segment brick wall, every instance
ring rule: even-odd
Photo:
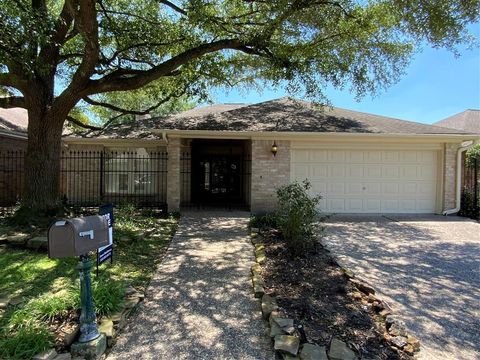
[[[61,169],[62,173],[61,180],[61,195],[66,197],[70,203],[96,203],[100,197],[101,180],[101,176],[100,172],[101,164],[100,152],[104,150],[104,145],[83,145],[69,145],[68,149],[64,149],[63,155],[64,159],[61,164]]]
[[[259,213],[273,211],[277,205],[276,196],[276,189],[280,186],[290,183],[290,141],[276,141],[278,148],[278,153],[274,158],[271,152],[273,140],[252,140],[252,160],[251,165],[252,169],[251,188],[251,209],[252,213]]]
[[[180,207],[181,187],[180,167],[181,147],[181,142],[179,138],[170,138],[168,144],[167,148],[168,156],[168,162],[167,171],[168,175],[167,180],[167,201],[168,211],[178,211]]]
[[[450,144],[446,143],[445,146],[444,169],[444,191],[443,206],[444,210],[454,208],[456,205],[456,158],[457,154],[458,144]]]
[[[0,136],[0,152],[7,151],[25,150],[26,152],[27,144],[27,140],[25,139],[21,139],[8,137],[1,135]]]

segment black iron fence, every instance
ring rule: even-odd
[[[461,205],[460,215],[470,217],[476,219],[480,219],[480,158],[476,157],[478,158],[472,159],[470,166],[466,165],[465,160],[463,163],[464,165],[462,174],[463,176],[462,188]]]
[[[166,203],[167,181],[167,153],[162,151],[149,151],[141,149],[143,151],[64,151],[61,156],[60,190],[65,204],[75,206],[97,206],[103,203],[112,202],[116,204],[131,204],[142,206],[163,207]],[[24,151],[0,152],[0,205],[5,206],[13,205],[21,199],[24,186]]]

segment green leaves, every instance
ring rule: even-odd
[[[211,86],[253,86],[264,83],[281,84],[285,82],[289,91],[324,101],[322,91],[328,84],[340,89],[347,87],[359,97],[382,90],[398,81],[413,53],[425,42],[455,50],[460,43],[475,44],[467,29],[468,24],[479,20],[479,0],[453,2],[448,0],[428,1],[421,0],[323,1],[293,0],[263,1],[222,0],[206,1],[109,0],[95,3],[98,31],[79,30],[86,25],[80,21],[83,9],[74,2],[54,0],[46,2],[35,8],[29,2],[5,0],[0,11],[0,71],[11,72],[32,83],[39,76],[57,82],[57,94],[70,83],[86,56],[85,45],[98,40],[90,35],[98,32],[99,58],[92,71],[84,75],[91,80],[79,82],[77,92],[70,94],[78,102],[83,97],[113,91],[128,91],[145,88],[131,95],[134,101],[127,96],[121,99],[131,109],[151,106],[154,91],[158,99],[172,93],[176,98],[184,95],[171,90],[186,88],[186,98],[206,99]],[[197,49],[220,40],[232,40],[236,45],[227,45],[204,52]],[[172,69],[165,72],[158,71],[166,61],[179,57]],[[107,99],[117,103],[118,95],[107,95]],[[63,23],[65,33],[60,32]]]

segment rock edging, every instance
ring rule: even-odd
[[[251,228],[251,241],[255,248],[255,256],[256,262],[251,268],[252,284],[255,297],[261,299],[261,306],[262,318],[268,322],[269,334],[273,342],[273,346],[275,351],[286,360],[292,360],[296,359],[307,360],[353,360],[357,359],[356,354],[341,340],[333,338],[328,347],[309,343],[307,342],[302,342],[301,332],[295,327],[293,319],[282,316],[278,311],[278,305],[275,297],[265,293],[265,284],[261,272],[261,266],[266,260],[265,247],[258,229]]]
[[[378,297],[374,288],[365,280],[358,276],[350,269],[344,266],[338,258],[335,258],[337,265],[342,268],[344,274],[355,287],[360,292],[367,296],[367,303],[363,306],[371,307],[384,323],[386,331],[383,335],[388,344],[412,356],[420,350],[421,344],[419,340],[407,331],[405,323],[398,318],[398,316],[393,314],[393,311],[386,301]]]
[[[259,229],[251,228],[251,241],[255,249],[255,256],[256,262],[251,268],[252,284],[255,297],[261,299],[261,306],[262,318],[268,321],[269,334],[273,341],[274,348],[284,359],[292,360],[296,359],[307,360],[354,360],[358,359],[356,352],[349,348],[346,343],[337,338],[333,337],[327,347],[301,341],[306,338],[300,334],[303,329],[295,328],[293,319],[284,317],[278,311],[278,306],[275,297],[265,293],[265,283],[261,274],[262,269],[261,265],[266,261],[265,246],[262,241]],[[363,297],[367,297],[365,307],[371,307],[384,322],[386,333],[382,335],[389,345],[404,352],[409,355],[413,355],[420,350],[420,341],[406,331],[405,324],[396,317],[388,303],[377,296],[375,289],[364,280],[357,277],[353,271],[343,266],[335,259],[336,263],[341,267],[345,275],[358,291],[357,300],[365,301]]]

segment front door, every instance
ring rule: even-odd
[[[241,157],[233,155],[199,155],[193,162],[193,172],[192,193],[194,201],[202,203],[235,203],[241,201]]]

